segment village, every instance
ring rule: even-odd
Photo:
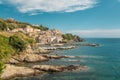
[[[35,40],[38,42],[36,43],[43,44],[55,44],[60,42],[61,40],[62,42],[63,37],[62,36],[62,32],[58,30],[52,30],[42,31],[39,29],[34,28],[29,25],[27,25],[23,28],[17,28],[10,31],[11,32],[15,33],[18,32],[22,32],[29,35],[31,37]]]

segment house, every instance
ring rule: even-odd
[[[14,29],[10,32],[20,32],[18,31],[24,32],[24,29],[22,28],[16,28],[18,29]]]
[[[63,36],[62,38],[62,33],[58,30],[49,30],[47,31],[41,31],[41,32],[38,37],[37,39],[38,43],[47,44],[55,44],[60,42],[61,40],[62,42]]]
[[[27,25],[24,29],[25,32],[28,33],[34,32],[34,30],[31,26]]]

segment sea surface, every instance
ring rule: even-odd
[[[15,80],[120,80],[120,38],[87,38],[86,41],[86,43],[99,43],[100,45],[100,47],[96,47],[82,46],[79,47],[71,50],[58,50],[53,52],[52,54],[64,55],[75,56],[80,56],[80,58],[74,58],[55,60],[54,59],[49,61],[50,62],[37,63],[39,64],[43,64],[60,65],[76,65],[87,66],[90,68],[86,71],[70,72],[64,72],[49,74],[47,74],[41,77],[41,76],[32,77],[22,78],[18,78]]]

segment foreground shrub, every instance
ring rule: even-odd
[[[11,36],[10,38],[9,36],[9,41],[10,45],[14,47],[16,49],[18,50],[16,51],[23,51],[25,49],[26,45],[25,41],[20,38],[17,36]]]

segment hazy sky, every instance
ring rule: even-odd
[[[27,22],[34,24],[42,24],[52,29],[59,29],[63,31],[61,32],[67,32],[77,34],[83,37],[119,37],[120,39],[120,0],[0,0],[0,17],[5,19],[8,18],[14,18],[20,21]]]

